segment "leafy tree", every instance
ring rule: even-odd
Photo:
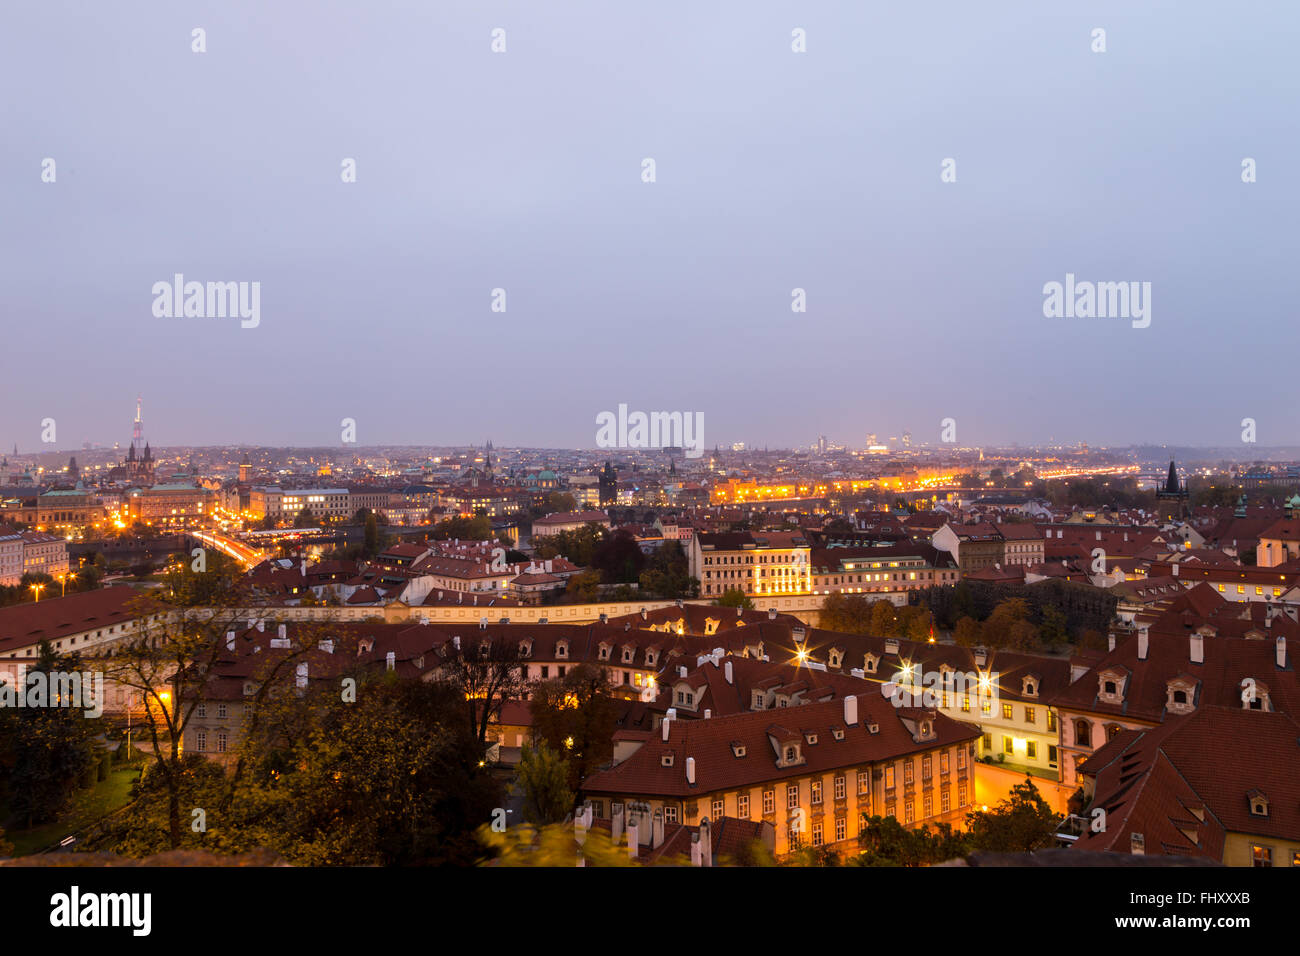
[[[604,583],[625,583],[638,581],[641,569],[646,564],[646,557],[630,532],[617,528],[613,533],[607,536],[594,547],[590,564],[601,571]]]
[[[517,773],[519,787],[523,794],[525,814],[530,821],[542,824],[559,823],[573,810],[575,794],[569,783],[572,773],[568,762],[560,751],[553,749],[543,742],[534,747],[524,747]]]
[[[1024,782],[1013,787],[1009,796],[987,812],[972,811],[967,814],[967,828],[972,849],[989,852],[1027,852],[1052,846],[1055,842],[1055,831],[1061,820],[1060,816],[1053,812],[1034,785],[1028,775]]]
[[[43,706],[7,707],[0,707],[0,770],[0,788],[7,790],[11,812],[28,827],[55,819],[66,808],[73,794],[98,759],[94,741],[100,730],[75,699],[72,706],[57,706],[48,696]],[[27,687],[34,688],[33,677],[39,674],[51,696],[62,688],[53,675],[77,673],[81,666],[79,656],[58,656],[47,640],[39,644],[37,662],[26,674]]]
[[[445,540],[454,539],[476,541],[489,540],[493,537],[491,523],[487,516],[477,515],[473,517],[456,516],[439,521],[430,532],[429,537],[436,540]]]
[[[567,756],[570,772],[569,785],[576,793],[582,780],[610,761],[613,754],[612,738],[616,720],[613,691],[604,669],[583,663],[570,668],[564,677],[534,684],[529,704],[533,722],[534,739]]]
[[[210,548],[205,550],[200,570],[195,570],[195,561],[186,556],[168,566],[164,579],[170,605],[178,607],[229,607],[239,602],[242,596],[241,583],[243,572],[237,561],[220,551]]]
[[[364,521],[364,553],[369,557],[373,557],[379,553],[379,539],[378,524],[375,514],[367,512]]]
[[[872,634],[872,602],[868,596],[837,591],[827,595],[823,602],[819,619],[821,628],[841,633],[865,635]]]
[[[713,602],[715,606],[750,609],[754,609],[754,604],[751,598],[742,590],[738,588],[728,589],[717,599]]]
[[[595,828],[587,832],[580,845],[572,824],[555,823],[542,826],[526,825],[508,828],[505,832],[498,832],[485,825],[479,831],[479,841],[492,854],[481,865],[513,867],[555,867],[576,866],[580,857],[586,866],[603,867],[629,867],[634,865],[626,848],[614,845],[609,832],[603,829]]]
[[[860,855],[850,861],[853,866],[894,866],[911,867],[933,864],[964,856],[968,850],[964,835],[956,832],[946,823],[940,824],[932,831],[927,824],[917,828],[906,828],[893,817],[873,816],[867,820],[858,838]]]
[[[571,597],[581,602],[590,603],[598,599],[601,580],[601,575],[599,571],[584,571],[570,577],[566,585],[566,593]]]
[[[958,620],[953,634],[955,643],[962,646],[974,646],[981,643],[981,628],[979,622],[967,615]]]

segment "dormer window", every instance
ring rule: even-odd
[[[1038,684],[1037,680],[1031,677],[1025,677],[1022,682],[1022,695],[1028,697],[1036,697],[1038,694]]]
[[[833,738],[837,741],[842,741],[845,736],[844,730],[840,728],[836,728],[832,730]]]
[[[794,746],[786,746],[784,754],[784,759],[786,763],[792,763],[798,759],[798,748]]]
[[[809,733],[805,735],[806,740],[809,745],[816,745],[819,737],[815,734]]]
[[[1241,683],[1241,697],[1243,709],[1265,712],[1272,711],[1269,692],[1266,686],[1253,678],[1244,678]]]
[[[490,646],[488,642],[481,642],[478,648],[480,658],[487,658],[490,650]]]
[[[919,733],[922,738],[931,736],[933,726],[931,721],[927,720],[921,720],[919,726]]]
[[[1262,792],[1255,790],[1248,794],[1251,815],[1265,817],[1269,816],[1268,803],[1268,799]]]
[[[864,662],[864,670],[868,673],[876,673],[879,659],[878,657],[872,654],[866,654]]]
[[[738,742],[733,742],[731,746],[733,752],[733,756],[737,758],[742,758],[746,756],[746,746]]]
[[[657,656],[656,652],[648,649],[645,654],[645,662],[648,667],[652,667],[655,665]]]
[[[520,642],[519,649],[520,657],[528,658],[531,654],[531,648],[532,646],[531,641],[526,640]]]
[[[1117,704],[1123,703],[1124,679],[1122,674],[1111,671],[1106,671],[1099,676],[1099,689],[1098,694],[1099,700],[1106,703]]]
[[[837,648],[832,648],[829,652],[828,656],[829,666],[837,668],[840,667],[843,653],[841,649]]]
[[[603,643],[598,647],[598,659],[602,661],[607,661],[610,659],[611,647],[610,645]]]
[[[752,709],[757,710],[764,709],[765,703],[765,695],[761,692],[755,691],[753,695],[753,702]]]
[[[555,652],[557,658],[567,658],[569,649],[567,640],[562,640],[557,642]]]
[[[674,755],[672,752],[668,752],[661,755],[661,766],[668,767],[672,767],[674,764]]]
[[[1195,684],[1183,679],[1174,679],[1167,684],[1167,694],[1166,707],[1172,714],[1184,714],[1192,712],[1195,708]]]
[[[634,656],[634,649],[629,647],[624,647],[622,655],[622,662],[629,664],[633,662]]]

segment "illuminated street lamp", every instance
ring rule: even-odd
[[[35,593],[35,602],[39,602],[40,591],[47,585],[41,584],[32,584],[28,586]]]

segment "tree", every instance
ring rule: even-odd
[[[820,627],[826,630],[843,633],[865,635],[872,634],[872,603],[869,597],[859,594],[852,594],[837,591],[827,595],[823,602],[819,617]]]
[[[438,522],[430,532],[429,537],[435,540],[446,540],[453,539],[477,541],[489,540],[493,537],[490,520],[484,516],[455,516]]]
[[[570,786],[571,768],[561,752],[553,749],[543,742],[532,748],[524,746],[517,772],[518,783],[523,795],[525,814],[528,820],[541,824],[559,823],[573,810],[575,795]]]
[[[53,696],[71,690],[65,679],[81,669],[79,656],[58,656],[49,641],[39,643],[37,663],[23,677],[26,692],[44,688],[43,698],[37,702],[29,697],[24,707],[0,706],[0,767],[8,771],[0,776],[8,793],[10,811],[28,827],[57,818],[98,758],[93,740],[100,732],[74,695],[71,706]]]
[[[445,665],[446,680],[463,695],[466,721],[471,733],[478,742],[481,750],[486,751],[488,726],[494,718],[498,718],[506,701],[526,699],[528,690],[525,665],[521,661],[519,645],[509,638],[485,638],[478,641],[468,640],[446,660]]]
[[[599,571],[585,571],[571,576],[566,585],[566,594],[581,602],[590,603],[598,599],[601,580],[601,575]]]
[[[577,792],[582,780],[610,761],[613,755],[612,737],[616,720],[612,687],[603,668],[584,663],[570,668],[564,677],[534,684],[529,702],[534,739],[566,755],[570,770],[569,786]]]
[[[309,507],[303,506],[294,518],[293,525],[294,528],[314,527],[320,523],[313,514]]]
[[[624,583],[638,581],[641,569],[646,564],[646,556],[640,549],[634,536],[626,530],[618,529],[597,544],[593,551],[590,564],[602,572],[604,583]]]
[[[897,636],[897,610],[891,601],[882,599],[874,602],[871,606],[871,633],[878,636]]]
[[[954,631],[954,641],[960,646],[977,646],[981,641],[981,627],[979,622],[968,616],[964,616],[957,621]]]
[[[364,552],[367,557],[374,557],[379,552],[379,542],[378,523],[374,514],[368,512],[364,519]]]
[[[1055,845],[1055,830],[1062,818],[1053,812],[1034,785],[1030,777],[1026,776],[1024,783],[1014,785],[1008,798],[987,812],[972,811],[967,814],[967,828],[972,849],[987,852],[1023,853]]]
[[[873,816],[867,820],[859,835],[860,856],[850,861],[853,866],[895,866],[912,867],[937,863],[963,856],[967,853],[967,842],[963,835],[956,832],[946,823],[940,824],[932,831],[927,824],[917,828],[906,828],[892,816]]]
[[[754,609],[754,604],[751,598],[742,590],[738,588],[728,589],[717,599],[712,603],[716,606],[749,609]]]

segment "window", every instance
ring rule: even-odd
[[[884,784],[886,789],[892,789],[895,785],[895,770],[892,765],[885,768],[884,775]]]
[[[905,815],[904,821],[906,824],[910,824],[914,822],[914,801],[910,799],[906,800],[904,805]]]
[[[1254,867],[1272,867],[1272,847],[1261,845],[1252,845],[1252,858]]]
[[[904,762],[904,781],[905,785],[911,785],[914,781],[914,764],[910,759]]]
[[[981,708],[983,716],[991,716],[993,712],[993,702],[990,700],[983,700]]]
[[[1055,766],[1058,764],[1059,756],[1058,746],[1054,745],[1048,745],[1048,759],[1050,765]]]
[[[1075,735],[1077,744],[1083,746],[1091,746],[1091,727],[1089,722],[1085,720],[1078,720],[1075,724]]]
[[[941,774],[947,774],[949,771],[949,753],[945,751],[940,754],[940,770]]]
[[[217,734],[217,752],[222,753],[226,752],[227,746],[227,735],[224,731]]]
[[[956,750],[957,756],[957,767],[962,770],[966,765],[966,751],[964,746]]]
[[[958,806],[963,807],[967,805],[966,792],[966,786],[963,782],[958,785]]]
[[[206,703],[198,703],[196,710],[196,716],[202,718],[206,717]]]
[[[764,790],[762,796],[762,801],[763,813],[768,814],[774,813],[775,807],[775,794],[774,790]]]
[[[1004,754],[1013,754],[1013,739],[1011,736],[1003,735],[1002,740],[1002,749]]]
[[[941,811],[947,814],[950,810],[951,798],[950,791],[945,787],[941,792]]]
[[[836,800],[844,800],[846,796],[846,778],[842,775],[834,777],[834,796]]]
[[[750,798],[748,794],[740,794],[737,799],[738,816],[742,819],[748,819],[750,814]]]
[[[674,805],[666,805],[664,808],[664,818],[666,823],[677,823],[678,819],[678,808]]]
[[[838,842],[846,839],[846,818],[841,816],[836,818],[835,823],[835,840]]]
[[[962,712],[969,713],[970,711],[970,696],[964,696],[962,700],[961,709]]]
[[[1037,742],[1029,739],[1026,743],[1026,754],[1029,759],[1037,759]]]
[[[196,749],[201,752],[206,750],[206,746],[207,736],[205,732],[199,731],[196,735]]]
[[[925,755],[922,759],[922,778],[926,780],[930,779],[932,775],[932,759],[930,755]]]
[[[1002,706],[1002,718],[1008,720],[1013,720],[1013,705],[1009,703],[1004,703]]]
[[[793,809],[797,807],[799,803],[799,788],[797,784],[791,784],[787,786],[787,809]]]
[[[923,816],[927,818],[933,815],[933,797],[931,792],[927,791],[924,795],[923,800]]]
[[[811,803],[817,805],[822,803],[822,780],[813,780],[810,785],[811,791]]]
[[[715,798],[712,800],[711,807],[712,817],[715,821],[724,815],[724,800],[721,798]]]
[[[1057,728],[1057,724],[1056,713],[1050,709],[1047,713],[1047,730],[1050,732],[1055,732]]]
[[[991,733],[984,733],[981,742],[983,753],[991,753],[993,746]]]
[[[812,827],[812,844],[815,846],[820,846],[824,843],[823,834],[823,824],[820,822],[815,822]]]
[[[217,718],[226,718],[228,715],[227,708],[227,704],[223,703],[219,703],[217,706]]]
[[[1034,707],[1030,706],[1026,706],[1024,709],[1024,719],[1027,724],[1034,724],[1036,721],[1036,711]]]
[[[865,794],[869,792],[870,780],[870,772],[865,770],[859,770],[857,773],[857,787],[859,795]]]

